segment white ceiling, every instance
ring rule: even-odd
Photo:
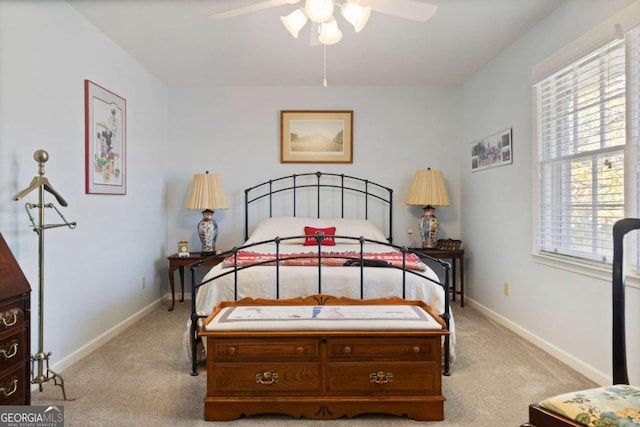
[[[298,39],[294,39],[281,24],[279,17],[294,11],[297,5],[284,5],[223,20],[212,20],[207,13],[258,2],[251,0],[66,0],[73,7],[170,87],[201,86],[314,86],[323,84],[323,46],[310,44],[311,34],[309,23],[301,32]],[[329,86],[398,86],[455,85],[460,83],[509,45],[534,24],[557,8],[564,0],[418,0],[438,5],[438,12],[425,24],[372,11],[368,25],[358,34],[341,18],[337,18],[344,35],[342,41],[326,48],[326,72]]]

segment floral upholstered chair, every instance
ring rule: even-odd
[[[537,404],[535,410],[548,416],[556,414],[565,418],[569,421],[573,421],[572,425],[557,418],[554,425],[535,419],[536,415],[532,416],[530,426],[540,427],[551,426],[578,426],[601,427],[640,427],[640,388],[623,384],[561,394],[544,400]]]

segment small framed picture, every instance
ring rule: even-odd
[[[473,142],[470,146],[471,162],[471,168],[473,172],[495,167],[512,164],[512,128],[508,128],[494,134]]]

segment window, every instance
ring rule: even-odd
[[[612,226],[619,219],[629,216],[637,216],[637,157],[636,153],[638,105],[638,54],[637,31],[633,31],[620,38],[609,42],[536,83],[534,87],[535,97],[537,165],[536,248],[538,252],[562,255],[611,264],[613,255],[612,238]],[[633,265],[639,266],[638,246],[635,242],[631,252]]]

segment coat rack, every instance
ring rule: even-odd
[[[38,189],[39,200],[38,204],[26,203],[25,208],[33,226],[33,230],[38,234],[39,242],[39,330],[38,353],[31,356],[31,384],[38,384],[39,392],[43,390],[42,385],[52,379],[55,385],[61,387],[64,400],[67,401],[63,378],[49,368],[49,359],[52,353],[43,353],[44,300],[44,230],[52,228],[66,226],[72,229],[76,227],[76,222],[68,222],[56,207],[51,203],[44,204],[44,195],[46,191],[52,194],[61,206],[66,207],[67,203],[62,196],[55,191],[44,174],[44,163],[48,161],[49,155],[45,150],[36,150],[33,157],[38,163],[38,176],[34,177],[29,186],[15,195],[12,200],[17,201],[33,191]],[[45,224],[44,217],[45,208],[53,208],[64,223],[58,224]],[[31,213],[31,209],[38,209],[38,222],[35,221]]]

